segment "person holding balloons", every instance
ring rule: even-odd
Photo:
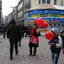
[[[59,58],[62,45],[62,39],[59,35],[58,37],[59,33],[58,30],[55,28],[53,28],[51,32],[55,35],[54,36],[51,40],[48,41],[50,42],[48,42],[51,47],[50,48],[52,55],[52,63],[54,64],[58,64],[58,60]]]
[[[29,34],[30,39],[29,39],[30,41],[29,41],[29,56],[35,56],[37,51],[37,48],[39,46],[39,39],[38,39],[38,36],[40,36],[40,33],[36,24],[33,25],[33,28],[32,27]],[[34,52],[33,52],[33,48],[34,48]],[[34,41],[37,43],[34,43]],[[35,39],[35,38],[37,38]],[[33,41],[33,40],[35,40]],[[33,38],[34,37],[34,38]]]

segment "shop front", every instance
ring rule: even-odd
[[[44,20],[49,24],[48,28],[44,28],[46,29],[42,30],[44,32],[45,31],[46,32],[50,27],[50,23],[52,26],[51,28],[55,28],[54,22],[57,26],[55,27],[58,28],[59,28],[59,26],[58,24],[62,24],[60,25],[64,24],[64,10],[58,9],[54,8],[56,9],[50,8],[52,9],[48,8],[46,9],[39,9],[29,10],[25,15],[25,17],[28,17],[24,19],[26,20],[28,25],[30,25],[34,23],[34,19],[38,18],[39,19],[40,18]],[[63,26],[60,27],[61,29],[62,27]]]

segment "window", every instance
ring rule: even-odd
[[[23,6],[23,1],[22,3],[18,5],[18,10],[20,10]]]
[[[61,4],[63,7],[63,0],[61,0]]]
[[[41,4],[41,0],[39,0],[39,4]]]
[[[52,0],[39,0],[39,4],[50,4],[50,1]]]
[[[50,4],[50,0],[47,0],[47,4]]]
[[[47,0],[42,0],[42,4],[44,4],[46,1]]]
[[[57,5],[57,0],[54,0],[54,5]]]

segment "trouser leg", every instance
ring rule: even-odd
[[[15,42],[15,50],[17,56],[18,53],[18,42]]]
[[[37,47],[34,47],[34,51],[33,55],[35,56],[36,55]]]
[[[58,63],[59,55],[61,54],[54,54],[54,64],[57,64]]]
[[[11,42],[10,43],[10,59],[14,58],[13,57],[13,44],[15,43]]]
[[[54,62],[54,53],[52,53],[52,62]]]
[[[19,47],[21,47],[21,39],[19,42]]]
[[[29,47],[30,55],[32,55],[32,47]]]
[[[3,32],[3,38],[5,38],[5,32]]]

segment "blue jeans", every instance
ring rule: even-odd
[[[59,55],[61,54],[53,53],[52,54],[52,60],[53,64],[57,64],[58,63]]]

